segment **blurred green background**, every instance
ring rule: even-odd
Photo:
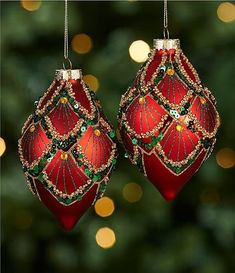
[[[19,1],[1,1],[1,118],[2,130],[1,137],[6,141],[6,150],[2,157],[1,203],[2,225],[1,239],[2,251],[2,272],[9,273],[49,273],[53,272],[112,273],[222,273],[235,272],[235,217],[234,150],[235,118],[233,118],[235,97],[235,21],[226,23],[219,19],[217,13],[220,2],[198,2],[186,1],[169,3],[169,25],[171,38],[180,38],[183,51],[198,71],[202,81],[213,93],[217,99],[222,122],[218,135],[218,140],[213,154],[172,203],[167,203],[153,187],[124,156],[124,152],[121,147],[117,169],[110,180],[106,195],[114,201],[115,209],[111,216],[102,218],[91,208],[71,232],[64,232],[52,215],[28,190],[17,154],[17,142],[24,122],[33,109],[33,103],[47,88],[53,79],[55,69],[61,68],[63,57],[63,36],[64,6],[63,1],[43,1],[37,10],[29,11],[23,7]],[[132,81],[140,65],[130,58],[128,50],[131,43],[136,40],[143,40],[151,46],[153,38],[162,38],[162,2],[154,1],[113,1],[109,2],[73,1],[69,3],[70,41],[75,34],[86,33],[92,40],[92,49],[86,54],[79,54],[70,49],[70,57],[75,68],[82,68],[84,74],[92,74],[99,80],[99,87],[97,94],[101,101],[105,113],[116,127],[116,115],[120,98]],[[109,249],[101,248],[96,241],[96,231],[103,227],[109,227],[115,232],[116,243]],[[123,197],[123,187],[130,182],[138,183],[144,193],[138,202],[131,203]]]

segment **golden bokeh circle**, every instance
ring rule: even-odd
[[[129,50],[130,57],[136,62],[141,63],[146,61],[148,57],[149,51],[150,53],[150,49],[149,45],[144,41],[142,40],[138,40],[136,41],[135,41],[130,45]]]
[[[107,249],[113,247],[116,241],[116,237],[114,232],[111,228],[107,227],[103,227],[98,230],[96,234],[96,241],[98,245],[102,248]]]
[[[223,168],[230,168],[234,167],[235,163],[235,151],[229,148],[222,148],[217,152],[216,157],[217,164]]]
[[[99,199],[96,202],[94,207],[97,214],[98,215],[102,217],[107,217],[113,214],[115,208],[114,203],[112,199],[108,197],[103,197]]]
[[[143,192],[142,188],[139,184],[135,183],[129,183],[125,185],[123,189],[123,196],[128,202],[133,203],[138,201],[142,198]]]
[[[30,0],[21,0],[20,3],[21,1],[21,5],[25,10],[30,11],[35,11],[39,9],[42,3],[42,1]]]
[[[99,86],[99,82],[97,78],[93,75],[89,74],[85,75],[83,77],[84,82],[88,85],[91,90],[95,92],[98,90]]]
[[[84,54],[89,52],[91,49],[93,45],[92,40],[87,34],[82,33],[74,36],[72,40],[72,49],[76,52],[80,54]]]
[[[3,138],[0,137],[0,155],[1,157],[4,153],[6,149],[6,144]]]
[[[229,23],[235,20],[235,5],[232,3],[228,2],[224,2],[220,4],[217,9],[217,15],[218,17],[222,22]]]

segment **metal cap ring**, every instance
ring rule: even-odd
[[[70,59],[68,58],[64,58],[63,67],[64,70],[68,70],[66,69],[71,70],[72,70],[72,63]],[[66,68],[65,64],[66,60],[68,65],[69,63],[69,68]]]

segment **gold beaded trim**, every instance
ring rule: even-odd
[[[108,159],[106,164],[102,164],[100,168],[98,168],[92,165],[92,163],[86,156],[82,151],[82,147],[78,144],[77,145],[77,151],[84,156],[80,159],[81,161],[81,162],[85,163],[89,170],[95,173],[95,174],[100,172],[104,170],[109,167],[112,163],[112,161],[115,157],[116,153],[116,145],[114,142],[111,147],[111,151],[110,154],[109,159]]]
[[[157,153],[154,153],[154,154],[162,165],[171,173],[176,176],[179,176],[183,174],[191,165],[192,164],[190,164],[183,169],[183,170],[179,172],[181,173],[176,173],[164,163],[166,162],[164,160],[163,162]],[[197,173],[197,171],[206,159],[207,157],[207,152],[204,157],[196,171]],[[145,176],[147,176],[145,168],[144,160],[144,156],[142,154],[142,159],[144,171]],[[202,152],[206,150],[203,148],[198,154],[195,158],[195,160],[199,157]]]
[[[36,109],[35,113],[38,114],[43,115],[45,112],[47,107],[51,105],[53,105],[53,100],[55,96],[59,95],[59,93],[63,88],[63,84],[57,86],[57,87],[53,93],[51,99],[47,101],[47,102],[43,107],[41,110],[40,108],[42,104],[42,103],[56,83],[56,81],[54,80],[42,97],[41,97],[37,106]]]
[[[26,176],[26,181],[29,188],[32,194],[38,197],[41,202],[41,199],[36,186],[35,183],[35,182],[34,178],[29,174],[24,175]],[[34,188],[36,192],[33,191],[31,183],[29,179],[29,177],[32,179]]]
[[[19,156],[22,163],[22,164],[28,168],[32,168],[34,165],[38,164],[41,159],[41,157],[42,157],[46,154],[51,150],[52,143],[49,143],[46,148],[45,151],[43,151],[42,155],[36,160],[34,160],[30,165],[28,161],[24,159],[23,154],[22,144],[22,140],[25,134],[28,130],[33,124],[29,124],[27,128],[22,136],[18,141],[18,146]],[[44,132],[40,123],[34,126],[40,126],[43,132]]]
[[[53,138],[55,138],[63,140],[67,139],[71,134],[76,134],[76,133],[81,127],[84,121],[81,117],[76,124],[73,129],[66,134],[62,135],[59,134],[56,129],[53,125],[49,117],[47,116],[43,117],[45,118],[46,123],[49,128],[48,129],[50,133],[51,133]]]
[[[154,79],[155,79],[159,71],[160,67],[164,65],[167,59],[167,55],[166,52],[163,52],[162,59],[159,65],[153,74],[150,80],[145,84],[145,79],[148,68],[150,64],[154,58],[156,50],[152,49],[150,56],[146,63],[145,67],[139,70],[136,79],[140,78],[140,90],[138,90],[134,87],[128,88],[127,92],[121,97],[120,107],[125,106],[131,96],[133,96],[136,91],[147,93],[150,86],[155,86],[153,91],[161,100],[165,104],[169,105],[170,108],[177,110],[186,103],[192,98],[194,93],[195,95],[195,99],[198,95],[191,90],[188,90],[188,92],[181,102],[180,104],[174,104],[169,102],[162,94],[154,83]],[[197,158],[201,153],[197,153],[202,147],[202,151],[207,151],[205,156],[201,163],[202,164],[212,151],[216,140],[215,138],[209,150],[206,150],[200,142],[196,145],[193,151],[184,160],[175,162],[167,158],[164,152],[160,143],[157,143],[156,147],[149,152],[145,151],[143,148],[138,145],[134,145],[133,148],[134,153],[133,158],[130,154],[129,157],[133,164],[137,164],[137,160],[141,152],[141,157],[144,173],[146,176],[146,172],[144,164],[143,153],[149,155],[153,153],[157,156],[162,164],[165,163],[164,166],[172,173],[177,176],[182,174],[191,164],[190,164],[185,168],[178,174],[174,172],[169,168],[166,164],[171,164],[172,166],[179,167],[188,163],[189,160],[196,157]],[[177,48],[175,51],[175,59],[174,61],[178,64],[178,68],[188,82],[190,84],[199,92],[201,91],[208,96],[211,103],[210,97],[215,103],[215,100],[212,94],[207,88],[203,89],[198,74],[194,68],[183,53],[181,49]],[[216,121],[216,125],[214,131],[211,133],[206,132],[200,125],[198,121],[194,115],[190,111],[190,107],[188,114],[179,122],[183,122],[186,124],[190,119],[195,121],[195,127],[202,133],[204,138],[206,137],[213,138],[216,134],[217,131],[220,124],[220,119],[217,111],[214,106],[214,102],[212,104],[215,110],[217,116]],[[119,119],[120,124],[124,124],[129,138],[132,133],[133,135],[133,130],[131,131],[127,121],[125,113],[122,113],[120,120]],[[180,59],[180,55],[181,56],[193,74],[195,78],[196,82],[193,82],[186,72]],[[178,120],[173,116],[169,113],[172,118],[172,121],[167,129],[164,133],[164,135],[169,128],[171,123]],[[134,136],[141,137],[146,137],[142,134],[136,135]],[[198,136],[197,131],[194,135]],[[169,60],[171,62],[171,55]],[[179,78],[180,81],[184,82]],[[162,158],[159,157],[160,154]],[[156,151],[159,153],[158,155]],[[138,81],[137,84],[138,87]]]
[[[168,114],[162,116],[161,119],[161,120],[153,129],[146,133],[143,133],[139,134],[134,131],[130,126],[127,120],[125,113],[122,113],[122,124],[124,124],[124,125],[129,134],[138,138],[145,138],[151,136],[153,136],[159,129],[163,127],[164,124],[168,117]]]
[[[187,74],[185,70],[181,61],[180,57],[181,55],[183,59],[190,69],[194,76],[197,84],[200,86],[201,85],[201,81],[197,72],[190,62],[189,61],[187,57],[186,57],[181,49],[177,50],[176,51],[175,59],[184,75],[186,76]],[[192,79],[188,78],[186,79],[192,81],[190,80]]]
[[[33,114],[30,114],[30,115],[25,122],[22,128],[21,133],[23,134],[28,126],[32,124],[29,123],[33,116]]]
[[[208,97],[206,97],[209,101],[214,109],[216,114],[216,123],[213,132],[211,132],[211,133],[205,130],[200,124],[200,123],[197,118],[190,110],[190,108],[189,107],[189,112],[188,114],[189,118],[195,121],[195,127],[200,131],[201,131],[204,137],[208,137],[211,138],[215,136],[217,132],[220,125],[220,118],[218,113],[214,105]],[[197,98],[196,96],[193,100],[192,105],[196,98]]]
[[[55,196],[60,197],[64,199],[71,199],[74,197],[81,195],[83,196],[96,184],[100,185],[101,183],[105,181],[105,182],[109,180],[109,178],[108,177],[111,172],[112,168],[110,168],[107,173],[105,177],[101,180],[96,182],[93,182],[84,172],[84,175],[88,178],[87,182],[83,185],[78,187],[78,189],[70,194],[64,193],[58,189],[56,187],[49,179],[46,172],[45,173],[46,168],[43,172],[42,170],[44,180],[46,181],[47,185],[46,189],[55,197]],[[75,163],[76,165],[76,162],[70,151],[66,153],[69,153],[72,159]],[[70,205],[77,201],[76,198],[72,203],[68,204],[68,205]],[[63,205],[67,205],[67,204],[63,203]]]
[[[90,119],[94,119],[96,111],[95,105],[94,107],[90,94],[90,93],[87,87],[82,79],[81,80],[81,84],[86,95],[89,101],[91,110],[91,114],[89,113],[87,109],[86,109],[81,105],[79,105],[79,111],[82,112],[83,116],[84,114],[86,118]],[[66,86],[68,90],[68,94],[76,101],[75,96],[75,94],[73,90],[72,85],[71,83],[67,82]]]
[[[141,91],[145,93],[149,92],[148,91],[148,88],[154,84],[154,80],[156,77],[161,67],[162,66],[164,65],[167,59],[167,55],[165,51],[162,55],[162,59],[159,65],[155,71],[152,75],[151,79],[147,82],[145,82],[145,79],[147,71],[149,67],[149,66],[153,60],[156,53],[156,49],[152,49],[154,50],[151,50],[151,54],[147,62],[147,64],[144,69],[143,72],[140,77]]]

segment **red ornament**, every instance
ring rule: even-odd
[[[172,200],[184,185],[193,175],[210,154],[216,141],[215,137],[220,123],[218,113],[215,107],[216,101],[208,89],[203,87],[196,71],[185,56],[180,48],[180,43],[178,39],[172,40],[173,39],[157,40],[154,41],[154,49],[152,50],[148,59],[143,65],[138,72],[135,81],[122,98],[120,103],[119,116],[119,127],[123,142],[128,155],[132,163],[137,165],[139,168],[158,189],[166,200]]]
[[[100,104],[94,92],[90,91],[82,79],[80,70],[57,70],[55,79],[48,89],[36,104],[36,108],[34,114],[29,116],[22,130],[22,136],[19,141],[19,153],[27,181],[31,190],[55,215],[66,230],[72,229],[78,220],[84,213],[104,192],[111,173],[116,163],[116,158],[117,154],[116,145],[113,139],[116,135],[103,114]]]

